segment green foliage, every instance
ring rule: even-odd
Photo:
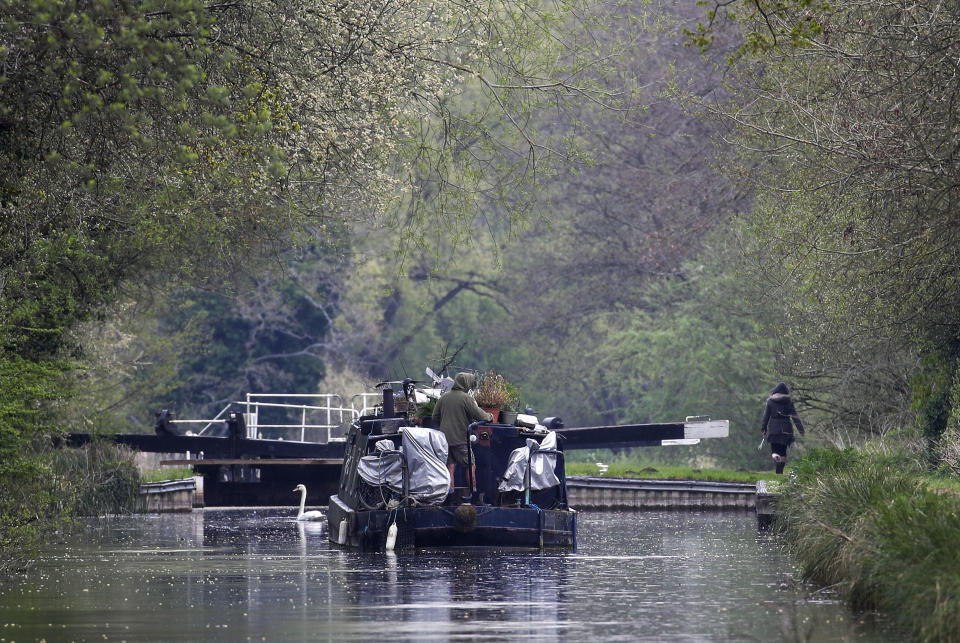
[[[431,398],[425,402],[417,405],[415,414],[417,418],[422,421],[428,418],[431,418],[437,402],[436,399]]]
[[[960,474],[960,366],[954,374],[949,396],[950,415],[947,420],[945,429],[938,439],[935,449],[936,456],[941,470],[945,469],[955,475]]]
[[[919,469],[900,457],[892,460],[849,449],[842,451],[814,451],[796,463],[789,484],[783,486],[777,507],[777,524],[789,546],[802,563],[805,576],[825,584],[837,585],[857,609],[878,609],[923,641],[955,640],[960,634],[960,564],[955,553],[955,537],[960,525],[960,494],[931,490],[918,475]]]
[[[913,393],[913,409],[917,412],[922,434],[932,444],[936,442],[946,428],[951,412],[951,386],[954,375],[953,364],[934,359],[934,355],[928,355],[920,369],[915,372],[911,381]]]
[[[174,384],[151,402],[158,407],[177,409],[178,413],[217,413],[228,400],[241,399],[244,393],[282,392],[314,392],[325,370],[321,357],[308,349],[320,342],[327,329],[328,320],[303,305],[310,296],[293,288],[280,287],[265,299],[276,308],[251,307],[254,301],[242,302],[241,298],[203,291],[182,291],[160,320],[175,332],[184,332],[186,324],[197,324],[203,341],[183,352],[180,362],[177,366]],[[272,310],[284,317],[269,327],[263,318]],[[142,376],[150,377],[147,370]]]
[[[45,466],[40,458],[22,456],[13,461],[7,461],[0,465],[0,575],[15,571],[28,563],[53,532],[63,526],[68,506],[64,504],[65,485],[53,476],[49,468]]]
[[[960,41],[960,14],[955,7],[882,3],[826,3],[800,1],[738,2],[723,6],[736,20],[743,54],[729,72],[730,100],[720,109],[704,106],[732,126],[743,157],[737,169],[757,187],[755,204],[745,217],[750,232],[744,242],[751,279],[768,285],[772,295],[784,301],[782,370],[801,385],[806,398],[822,412],[826,428],[840,444],[912,429],[917,419],[932,448],[951,412],[948,400],[956,356],[953,348],[960,334],[953,309],[960,287],[957,265],[956,157],[947,151],[954,143],[956,86],[939,80],[952,73]],[[859,52],[856,56],[835,56],[836,51]]]
[[[585,403],[607,405],[599,408],[612,423],[675,421],[694,414],[730,420],[731,435],[724,440],[705,440],[695,447],[677,447],[658,455],[683,461],[699,457],[701,465],[757,469],[768,465],[768,454],[757,454],[762,405],[775,377],[773,372],[777,340],[765,332],[764,323],[771,319],[771,311],[756,307],[764,299],[756,294],[758,289],[740,277],[733,247],[714,242],[701,260],[685,266],[685,279],[650,286],[643,308],[622,311],[618,318],[610,317],[593,358],[596,367],[587,377],[598,389]]]
[[[53,433],[50,415],[51,409],[63,392],[61,381],[65,374],[65,366],[52,363],[40,364],[16,357],[6,356],[0,353],[0,466],[18,459],[28,447],[39,438]]]
[[[54,425],[60,403],[64,403],[66,368],[52,363],[42,364],[0,354],[0,574],[13,571],[28,563],[52,534],[64,527],[72,516],[78,513],[95,514],[133,510],[139,501],[139,479],[129,451],[123,452],[113,445],[99,445],[77,450],[53,449],[54,440],[60,433]]]
[[[523,399],[522,394],[519,388],[510,382],[504,382],[504,386],[507,396],[506,402],[500,406],[502,411],[511,411],[518,412],[523,410]]]
[[[849,447],[844,449],[837,449],[823,448],[810,450],[801,458],[794,462],[792,471],[799,483],[804,484],[809,484],[815,481],[822,472],[837,472],[846,470],[860,462],[864,458],[860,450]]]
[[[117,304],[103,320],[94,320],[77,327],[72,335],[85,349],[74,375],[77,393],[74,403],[87,410],[81,417],[67,418],[69,430],[104,432],[150,430],[159,409],[171,409],[181,418],[213,417],[230,400],[242,399],[245,392],[316,392],[331,353],[325,339],[337,311],[337,254],[330,245],[318,243],[285,257],[283,265],[252,276],[240,276],[216,291],[187,288],[156,294],[150,306],[129,301]]]
[[[414,2],[382,6],[364,1],[279,8],[265,3],[208,5],[191,0],[116,6],[104,4],[76,6],[45,0],[28,5],[4,0],[0,48],[5,73],[0,78],[0,151],[6,171],[0,185],[0,282],[3,288],[1,345],[24,356],[59,350],[65,329],[89,317],[123,285],[167,275],[209,285],[252,265],[302,232],[324,236],[354,208],[369,221],[403,200],[402,179],[430,197],[415,200],[404,230],[415,237],[427,213],[445,212],[443,233],[456,238],[462,219],[454,213],[486,199],[510,196],[503,211],[526,209],[517,198],[531,173],[547,171],[549,151],[517,155],[512,143],[538,148],[525,123],[540,98],[590,94],[559,61],[562,53],[578,63],[588,48],[557,37],[575,2],[542,13],[524,3],[459,5]],[[508,111],[506,134],[489,117],[491,107]],[[423,166],[425,175],[398,176],[397,166]],[[467,84],[473,93],[456,106],[452,100]],[[483,152],[458,144],[461,138],[473,140]]]
[[[43,452],[54,432],[49,412],[61,393],[58,383],[64,375],[63,368],[52,364],[43,365],[0,353],[0,573],[16,570],[33,556],[48,534],[60,527],[65,512],[70,506],[63,501],[64,482],[52,473],[44,459]]]
[[[717,2],[706,13],[706,22],[699,22],[694,30],[684,29],[688,42],[704,51],[713,46],[715,33],[714,23],[720,18],[745,25],[743,42],[737,51],[738,55],[759,55],[777,46],[801,47],[807,46],[816,38],[824,34],[824,27],[829,24],[834,5],[823,0],[736,0],[730,2]],[[705,0],[698,0],[698,6],[710,6]]]

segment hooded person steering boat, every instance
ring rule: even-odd
[[[476,475],[475,460],[469,446],[468,425],[475,421],[493,421],[493,416],[480,408],[470,392],[476,385],[476,376],[470,373],[462,372],[455,375],[453,388],[441,396],[433,411],[434,426],[438,427],[445,435],[448,445],[448,455],[447,464],[450,475],[451,492],[454,487],[454,475],[457,465],[464,467],[470,478],[471,491],[476,491]]]

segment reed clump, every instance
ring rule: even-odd
[[[799,560],[806,578],[837,587],[855,609],[877,609],[921,641],[960,641],[960,558],[957,554],[957,538],[960,533],[960,496],[931,489],[918,466],[905,459],[875,456],[851,449],[843,450],[815,450],[796,462],[790,482],[784,485],[778,504],[777,526],[787,546]]]
[[[139,492],[141,477],[135,463],[135,454],[131,449],[102,440],[96,440],[83,447],[57,450],[51,456],[51,466],[64,487],[64,496],[67,503],[64,508],[67,513],[80,516],[97,516],[111,514],[131,513],[143,510],[143,502]]]

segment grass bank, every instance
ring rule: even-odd
[[[665,466],[661,465],[647,466],[630,463],[611,463],[603,473],[595,463],[567,462],[565,466],[566,474],[572,476],[589,476],[619,478],[635,478],[681,480],[698,480],[716,482],[733,482],[754,483],[762,479],[783,479],[772,472],[754,472],[719,469],[706,469],[677,466]]]
[[[161,469],[147,469],[140,472],[141,477],[143,482],[148,482],[148,483],[183,479],[192,477],[195,475],[190,467],[166,467]]]
[[[824,585],[835,586],[854,608],[879,610],[905,630],[913,633],[920,641],[960,641],[960,556],[957,551],[960,534],[960,495],[950,492],[951,483],[936,484],[907,459],[874,456],[850,449],[844,450],[815,450],[795,462],[789,483],[782,485],[776,525],[788,547],[800,563],[806,577]]]

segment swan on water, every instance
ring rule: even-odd
[[[312,521],[323,520],[324,516],[322,512],[317,510],[304,511],[306,499],[307,491],[306,487],[302,484],[298,484],[293,490],[294,492],[299,491],[301,495],[299,510],[296,520],[301,521]]]

